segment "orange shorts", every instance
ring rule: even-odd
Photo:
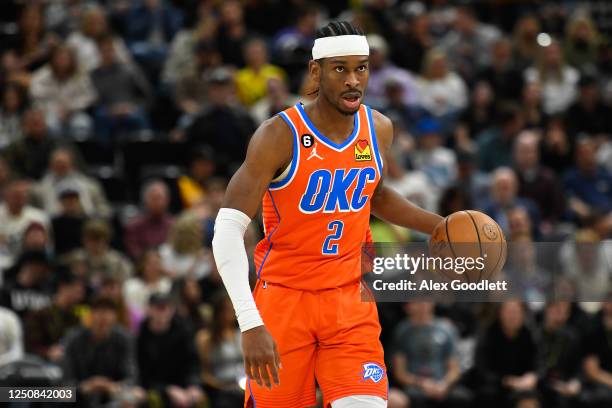
[[[260,387],[252,379],[247,381],[245,407],[262,408],[298,408],[316,406],[315,379],[323,394],[324,407],[329,407],[333,400],[353,395],[372,395],[387,399],[388,385],[382,345],[379,340],[381,330],[375,302],[361,301],[361,284],[352,284],[339,288],[317,291],[302,291],[259,281],[254,292],[255,300],[266,327],[276,342],[281,356],[280,385],[272,388]]]

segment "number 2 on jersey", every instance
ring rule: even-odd
[[[322,251],[323,255],[337,255],[338,253],[339,244],[334,242],[339,240],[342,235],[344,225],[342,221],[336,220],[329,223],[327,229],[331,232],[326,238],[323,244]]]

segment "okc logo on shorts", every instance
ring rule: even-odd
[[[384,375],[384,371],[379,365],[375,363],[370,362],[363,364],[364,371],[362,373],[364,381],[371,379],[374,383],[378,383],[382,379]]]

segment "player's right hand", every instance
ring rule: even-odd
[[[259,386],[264,385],[270,389],[275,385],[279,385],[280,383],[278,372],[281,367],[280,356],[276,344],[266,328],[262,325],[248,330],[242,333],[242,347],[246,373],[250,378],[254,379]]]

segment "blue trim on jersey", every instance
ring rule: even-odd
[[[296,128],[295,126],[285,112],[280,112],[279,115],[287,124],[291,130],[294,138],[293,143],[293,153],[292,160],[290,164],[290,169],[288,174],[281,180],[270,183],[269,188],[276,189],[282,188],[288,184],[292,180],[297,168],[297,164],[299,157],[299,143],[300,143]]]
[[[250,398],[253,402],[253,408],[256,408],[256,403],[254,395],[252,391],[250,381],[252,380],[249,378],[247,378],[247,385],[249,390],[250,396]]]
[[[372,139],[374,152],[375,157],[380,176],[382,177],[383,162],[378,149],[378,145],[376,135],[376,133],[370,107],[366,105],[366,110],[371,138]]]
[[[357,135],[359,127],[359,116],[357,111],[354,115],[354,125],[353,130],[351,134],[342,144],[338,144],[329,139],[320,132],[311,121],[304,109],[302,104],[300,102],[296,105],[308,127],[312,130],[319,139],[326,144],[337,150],[341,150],[353,142]]]
[[[266,238],[269,244],[269,247],[265,254],[261,264],[257,272],[258,279],[261,279],[261,272],[268,256],[271,251],[273,247],[273,243],[271,240],[272,236],[275,232],[280,224],[281,220],[280,214],[278,210],[270,190],[267,190],[278,218],[278,223]]]

